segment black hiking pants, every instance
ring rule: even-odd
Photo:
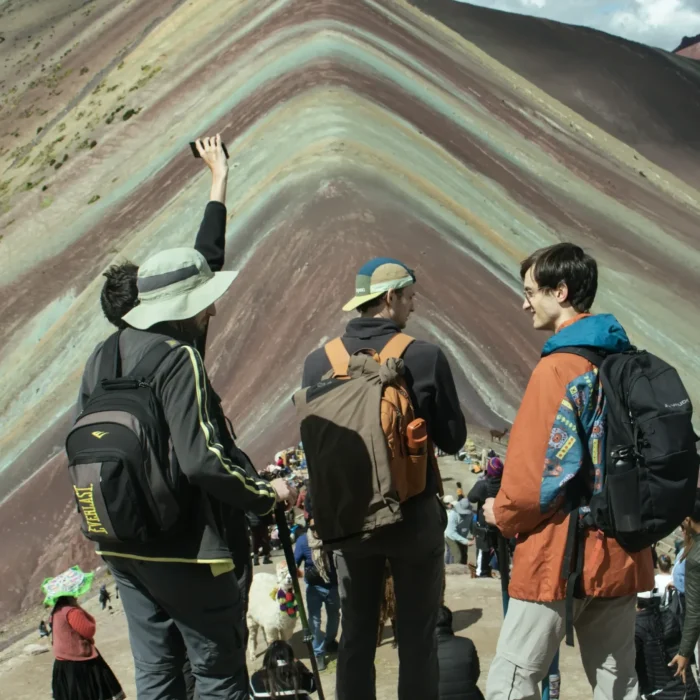
[[[342,616],[342,633],[337,663],[336,700],[376,700],[374,664],[381,602],[384,594],[385,561],[390,561],[395,589],[399,664],[398,700],[438,700],[439,674],[435,630],[444,581],[444,532],[447,522],[446,511],[435,496],[414,498],[403,505],[403,522],[378,530],[370,540],[345,547],[333,553],[338,574]]]

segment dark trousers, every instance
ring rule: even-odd
[[[446,542],[454,560],[454,563],[458,563],[462,565],[467,565],[468,559],[468,546],[460,542],[446,537]]]
[[[209,565],[151,562],[116,557],[104,557],[119,587],[127,621],[135,669],[135,678],[138,700],[187,700],[183,669],[185,658],[189,658],[200,696],[209,700],[248,700],[249,692],[245,656],[245,627],[239,590],[234,572],[214,576]]]
[[[444,531],[447,519],[444,509],[435,497],[413,499],[403,505],[404,522],[378,531],[367,541],[347,546],[333,553],[338,573],[343,627],[338,657],[336,685],[336,700],[376,700],[374,662],[381,601],[384,594],[385,561],[390,561],[395,589],[399,662],[398,700],[438,700],[438,686],[439,676],[435,629],[444,578]]]
[[[244,645],[247,649],[248,637],[248,632],[246,619],[249,599],[249,593],[252,582],[252,570],[248,559],[244,565],[239,565],[236,569],[237,579],[241,601],[242,622],[244,629]],[[186,693],[187,700],[200,700],[200,697],[196,690],[195,678],[193,674],[189,658],[186,658],[183,668],[183,673],[185,681]]]
[[[252,543],[253,554],[255,559],[258,559],[261,550],[264,557],[270,556],[271,551],[270,542],[269,527],[266,525],[261,524],[251,527]]]

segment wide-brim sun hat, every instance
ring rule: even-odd
[[[445,505],[450,505],[455,503],[455,500],[454,496],[450,495],[445,495],[442,500]]]
[[[374,259],[366,263],[357,274],[355,296],[343,306],[343,311],[351,311],[368,302],[378,298],[390,290],[397,290],[410,286],[416,282],[415,272],[399,261],[395,259],[383,257]]]
[[[124,321],[132,327],[143,330],[147,329],[158,323],[170,321],[179,321],[192,318],[212,305],[225,293],[239,273],[235,271],[212,272],[204,257],[193,248],[176,248],[160,252],[150,258],[139,268],[137,283],[139,292],[137,305],[123,317]]]

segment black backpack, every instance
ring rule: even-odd
[[[693,510],[697,486],[700,460],[696,445],[697,437],[692,426],[692,402],[675,368],[648,352],[634,348],[622,353],[603,354],[599,349],[573,346],[559,348],[553,352],[580,355],[599,368],[599,377],[607,404],[605,474],[602,491],[587,497],[582,487],[583,500],[590,510],[582,519],[571,513],[562,577],[567,580],[566,639],[568,645],[573,646],[573,598],[581,596],[580,587],[584,558],[583,545],[577,535],[582,527],[594,527],[615,540],[628,552],[639,552],[672,533]],[[585,480],[580,473],[579,485]]]
[[[696,445],[697,438],[692,425],[692,403],[677,371],[666,362],[648,352],[634,348],[626,352],[604,355],[594,348],[566,347],[555,351],[580,355],[599,368],[599,376],[607,403],[605,475],[602,491],[592,496],[589,503],[591,524],[616,540],[627,552],[638,552],[671,534],[693,510],[700,462]]]
[[[66,448],[76,501],[82,520],[82,532],[89,539],[102,544],[141,544],[155,541],[172,532],[181,517],[181,509],[169,475],[169,430],[163,416],[162,408],[149,383],[156,369],[163,360],[179,343],[173,340],[160,342],[151,349],[128,376],[122,376],[119,348],[120,330],[105,341],[102,351],[98,383],[66,438]]]

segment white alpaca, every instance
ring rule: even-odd
[[[263,636],[266,646],[275,640],[287,641],[292,637],[296,624],[298,615],[290,615],[279,608],[284,599],[278,599],[278,591],[282,591],[285,595],[289,592],[293,592],[293,581],[286,564],[280,563],[277,567],[277,575],[261,572],[254,575],[250,591],[247,619],[249,634],[248,653],[251,661],[255,660],[257,652],[257,640],[258,630],[262,629]]]

